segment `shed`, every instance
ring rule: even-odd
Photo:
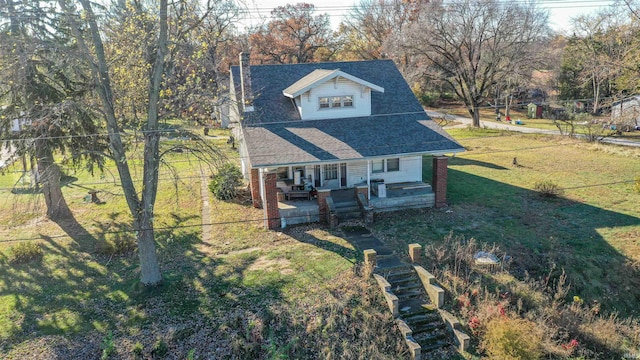
[[[544,106],[533,103],[529,103],[531,104],[528,104],[527,109],[528,117],[534,119],[538,118],[542,118],[543,108],[543,107]]]

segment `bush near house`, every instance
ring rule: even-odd
[[[227,201],[233,199],[237,196],[238,187],[242,185],[242,175],[240,169],[235,165],[231,163],[225,163],[219,170],[217,174],[213,176],[208,189],[210,189],[217,199]]]

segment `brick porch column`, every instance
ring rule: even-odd
[[[329,189],[318,189],[317,192],[317,200],[319,208],[319,217],[321,222],[326,223],[327,221],[327,217],[329,212],[327,203],[326,198],[330,196],[331,190]]]
[[[250,169],[250,187],[251,191],[252,203],[255,208],[259,208],[262,207],[262,202],[260,196],[260,184],[259,169]]]
[[[278,205],[276,180],[277,182],[277,174],[274,172],[263,173],[264,185],[265,201],[264,205],[265,223],[265,227],[268,229],[276,229],[280,227],[280,219]]]
[[[359,194],[363,194],[365,199],[369,200],[368,197],[368,187],[365,183],[365,185],[357,185],[356,188],[356,196]]]
[[[433,156],[433,178],[432,180],[433,190],[435,194],[435,207],[437,208],[446,207],[447,205],[446,201],[447,183],[448,157],[444,156]]]

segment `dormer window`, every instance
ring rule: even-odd
[[[315,69],[283,90],[283,95],[293,100],[294,105],[300,116],[300,120],[309,120],[356,117],[367,116],[371,115],[371,95],[372,91],[384,93],[384,88],[344,72],[338,69]]]
[[[346,96],[319,97],[319,109],[330,109],[349,108],[353,107],[353,95],[348,95]]]

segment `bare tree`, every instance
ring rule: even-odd
[[[299,4],[276,7],[271,13],[274,19],[264,26],[259,28],[253,33],[249,37],[253,60],[260,63],[301,63],[327,60],[333,55],[332,36],[328,14],[314,15],[315,6],[307,3],[297,3]]]
[[[405,26],[412,18],[418,6],[416,0],[361,0],[360,4],[352,9],[349,14],[340,25],[339,34],[341,45],[340,58],[352,60],[370,60],[383,58],[387,56],[387,40],[391,34]]]
[[[480,123],[479,108],[493,86],[514,73],[520,73],[538,62],[539,57],[533,49],[532,44],[543,41],[548,31],[546,12],[539,9],[532,3],[512,2],[502,2],[491,0],[460,0],[444,1],[440,0],[422,4],[415,21],[401,32],[398,42],[411,54],[425,59],[424,66],[431,66],[442,79],[451,86],[458,98],[464,102],[473,120],[473,125],[477,127]]]
[[[137,239],[141,273],[141,283],[147,286],[158,285],[162,279],[156,252],[154,229],[154,210],[158,186],[159,169],[163,153],[160,150],[160,136],[159,122],[163,100],[162,91],[166,86],[166,79],[170,74],[170,70],[175,64],[174,56],[178,48],[179,40],[198,26],[209,14],[217,3],[207,2],[204,9],[194,18],[186,15],[195,3],[187,1],[176,1],[171,3],[171,23],[169,19],[169,5],[167,0],[160,0],[157,5],[152,5],[157,14],[151,17],[153,36],[149,48],[138,50],[146,53],[150,71],[146,72],[147,84],[146,114],[142,129],[144,140],[144,151],[143,178],[139,188],[135,186],[128,164],[126,150],[121,137],[123,126],[116,114],[116,103],[110,75],[110,66],[114,63],[107,58],[101,31],[90,0],[79,0],[84,14],[80,17],[71,5],[64,0],[57,1],[65,13],[86,60],[91,66],[96,88],[102,104],[102,109],[109,134],[110,152],[118,171],[125,198],[137,232]],[[82,30],[87,27],[89,40],[85,41],[85,35]],[[81,26],[76,19],[81,19],[86,22]]]

